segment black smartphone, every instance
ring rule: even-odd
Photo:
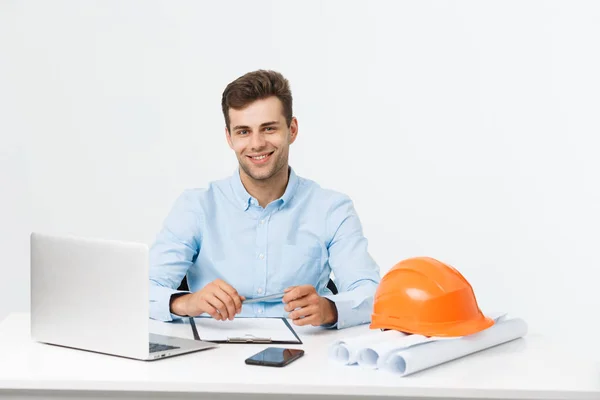
[[[245,363],[251,365],[258,365],[276,367],[282,367],[291,363],[304,355],[304,350],[272,347],[268,347],[260,352],[245,360]]]

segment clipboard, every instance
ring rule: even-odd
[[[286,318],[278,317],[256,318],[243,318],[239,317],[231,321],[218,321],[211,318],[201,318],[202,321],[211,324],[210,328],[214,336],[214,331],[219,329],[219,326],[226,327],[220,324],[229,324],[237,320],[246,322],[250,321],[255,322],[258,326],[262,322],[268,320],[271,324],[275,321],[279,321],[288,331],[285,332],[288,339],[284,340],[274,338],[269,335],[258,335],[250,333],[244,333],[237,329],[229,336],[226,328],[222,334],[223,338],[216,339],[213,337],[202,337],[202,328],[198,329],[195,318],[189,317],[188,319],[191,327],[194,339],[200,341],[224,344],[304,344]]]

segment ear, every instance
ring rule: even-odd
[[[296,139],[298,131],[298,122],[296,118],[297,117],[293,117],[290,124],[290,135],[289,142],[290,144],[294,142]]]
[[[231,138],[231,136],[226,126],[225,128],[225,133],[226,139],[230,148],[233,149],[233,144]]]

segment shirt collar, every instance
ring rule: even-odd
[[[238,166],[230,180],[232,189],[242,210],[246,211],[251,204],[258,205],[258,200],[249,194],[242,183],[240,175],[240,167]],[[280,202],[279,208],[281,208],[287,204],[293,197],[297,189],[299,181],[298,177],[292,167],[288,167],[289,176],[287,185],[283,195],[279,199],[275,200]]]

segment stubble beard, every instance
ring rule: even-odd
[[[265,183],[270,179],[274,177],[285,165],[287,161],[287,157],[283,154],[279,154],[275,162],[272,166],[268,171],[262,170],[257,173],[253,173],[253,167],[248,160],[244,159],[244,161],[238,160],[241,168],[242,168],[246,175],[256,182]]]

